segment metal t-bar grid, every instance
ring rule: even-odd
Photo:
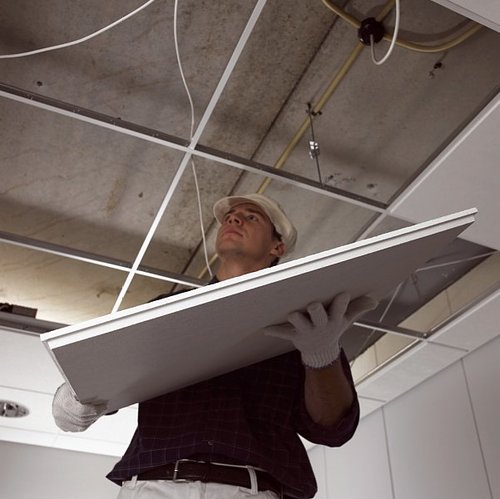
[[[223,73],[204,113],[201,120],[194,133],[188,148],[178,168],[161,205],[149,230],[122,288],[112,309],[112,314],[118,310],[147,249],[166,209],[170,202],[184,172],[190,162],[193,151],[207,124],[214,110],[247,42],[260,15],[267,1],[268,0],[258,0]]]
[[[55,255],[91,264],[129,273],[131,267],[130,263],[119,259],[93,253],[61,245],[14,234],[8,232],[0,231],[0,242],[9,244]],[[202,287],[206,282],[196,278],[158,269],[143,265],[139,265],[136,274],[143,276],[192,287]]]
[[[312,180],[226,153],[197,144],[251,33],[266,3],[266,0],[259,0],[255,7],[201,120],[191,142],[115,118],[81,108],[72,104],[65,103],[8,86],[0,84],[0,95],[10,99],[25,103],[120,132],[163,145],[170,148],[183,151],[185,154],[178,168],[152,225],[131,268],[127,269],[129,273],[113,310],[117,310],[135,274],[146,274],[138,268],[146,250],[187,166],[192,155],[198,156],[247,171],[275,179],[356,205],[372,211],[380,215],[368,229],[371,229],[392,212],[396,202],[386,204],[345,191],[321,184]],[[179,282],[176,275],[163,275],[164,279]],[[114,264],[110,261],[104,263],[109,266]],[[123,265],[118,265],[123,271]]]
[[[387,204],[364,196],[318,182],[314,180],[229,153],[197,143],[191,148],[189,141],[163,132],[104,114],[8,85],[0,82],[0,96],[18,102],[59,114],[134,137],[185,153],[189,152],[194,156],[202,158],[276,180],[357,206],[372,211],[383,214],[388,208]]]

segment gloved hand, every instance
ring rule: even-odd
[[[336,296],[329,306],[327,312],[321,303],[312,303],[307,308],[308,316],[300,312],[293,312],[288,315],[287,319],[289,323],[275,326],[270,326],[264,329],[266,335],[290,340],[301,353],[302,361],[307,367],[318,368],[325,367],[333,363],[340,354],[340,346],[339,342],[342,335],[356,320],[366,312],[375,309],[379,301],[367,296],[359,297],[351,302],[349,293],[344,292]]]
[[[102,415],[106,412],[106,404],[82,404],[75,397],[67,383],[63,383],[57,390],[54,396],[52,407],[52,411],[54,419],[58,427],[65,431],[78,432],[84,431]]]

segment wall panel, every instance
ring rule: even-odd
[[[390,457],[396,498],[411,499],[491,499],[470,403],[463,374],[460,363],[456,363],[385,407],[386,420]]]
[[[310,460],[315,474],[318,487],[318,491],[314,498],[315,499],[327,499],[329,498],[328,494],[326,476],[325,449],[325,447],[320,445],[316,445],[308,451],[309,458]]]
[[[484,456],[487,471],[494,498],[500,499],[500,374],[500,336],[495,339],[465,358],[463,362],[475,415],[481,445]]]
[[[391,487],[389,465],[386,447],[382,411],[378,410],[363,418],[355,435],[349,442],[340,448],[325,448],[326,459],[328,498],[343,499],[389,499],[393,498]]]
[[[7,499],[115,499],[121,489],[105,478],[118,458],[76,452],[0,441],[0,497]]]

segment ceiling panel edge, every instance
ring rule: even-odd
[[[500,289],[497,290],[448,323],[439,328],[430,338],[428,342],[442,344],[471,351],[481,346],[496,337],[500,335],[500,327],[498,310],[500,309]]]
[[[357,388],[358,394],[362,397],[380,400],[386,403],[405,393],[419,384],[463,357],[468,352],[464,350],[426,342],[422,342],[359,384]]]
[[[498,167],[500,155],[500,141],[497,136],[500,125],[500,92],[497,93],[469,124],[464,129],[442,152],[411,184],[394,202],[389,209],[390,214],[413,223],[445,215],[456,211],[475,207],[479,209],[476,222],[464,232],[461,237],[478,244],[495,249],[500,250],[500,231],[491,229],[498,224],[500,181]]]

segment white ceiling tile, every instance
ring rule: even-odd
[[[78,438],[71,434],[60,434],[55,440],[52,446],[57,448],[81,452],[85,452],[103,455],[116,456],[118,457],[123,455],[128,445],[112,442],[108,442],[100,440],[94,440],[83,438]]]
[[[19,403],[28,408],[29,415],[19,418],[1,418],[0,425],[0,439],[21,443],[62,448],[70,450],[116,456],[122,455],[129,443],[135,429],[137,421],[137,405],[121,410],[116,414],[102,417],[85,432],[78,433],[64,432],[57,427],[53,420],[51,408],[53,395],[0,387],[0,399],[7,400]]]
[[[428,341],[435,342],[472,351],[500,334],[499,312],[500,308],[500,289],[499,289],[458,317],[438,330]]]
[[[434,0],[435,2],[471,19],[484,25],[496,31],[500,31],[500,3],[496,0]]]
[[[383,297],[413,270],[457,237],[473,219],[473,212],[466,211],[395,231],[307,257],[275,267],[265,269],[161,300],[44,334],[41,339],[46,342],[80,401],[105,400],[112,409],[126,406],[232,370],[289,351],[292,344],[258,333],[263,327],[284,322],[291,311],[303,309],[310,301],[326,302],[339,292],[347,291],[353,296],[368,294],[375,297]],[[203,331],[195,326],[203,323]],[[211,348],[213,344],[220,346],[216,349]]]
[[[0,399],[15,402],[27,407],[29,414],[23,417],[17,418],[2,418],[1,423],[5,427],[18,429],[56,433],[60,431],[53,420],[51,408],[53,395],[2,387],[0,385]]]
[[[384,401],[380,400],[376,400],[363,397],[359,396],[360,410],[360,416],[362,419],[377,409],[384,405]]]
[[[478,208],[477,220],[460,236],[475,243],[500,250],[500,231],[491,229],[498,225],[498,214],[500,210],[499,197],[495,194],[500,192],[500,177],[498,170],[500,151],[500,143],[498,132],[500,128],[500,94],[498,94],[491,101],[394,203],[390,210],[392,215],[413,222],[418,222],[440,216],[460,210],[474,207]]]
[[[351,369],[353,377],[355,382],[373,370],[377,367],[377,362],[375,349],[372,345],[372,347],[368,348],[361,354],[356,357],[351,363]]]
[[[103,417],[87,430],[80,433],[62,432],[54,423],[51,412],[52,395],[48,395],[0,387],[0,398],[18,402],[26,406],[30,411],[29,415],[21,418],[2,418],[0,429],[0,439],[21,443],[62,448],[77,451],[116,456],[122,455],[127,447],[136,425],[137,413],[135,409],[124,409],[115,415]]]
[[[0,377],[3,385],[22,389],[48,393],[54,393],[57,387],[63,382],[63,378],[38,336],[15,332],[11,330],[0,328],[0,333],[2,349],[2,361],[0,365]]]
[[[465,355],[466,351],[439,345],[422,343],[417,345],[397,359],[358,385],[357,389],[360,396],[386,401],[394,399]]]
[[[38,431],[34,431],[16,428],[12,428],[0,425],[0,440],[30,445],[34,445],[52,447],[57,437],[57,435],[53,433],[47,433]]]

